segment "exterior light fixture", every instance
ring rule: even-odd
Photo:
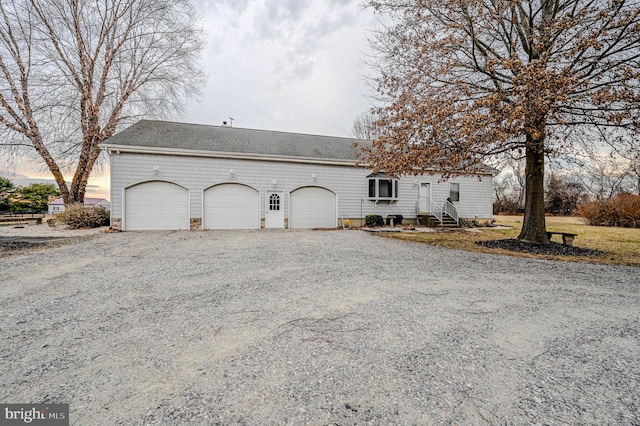
[[[156,174],[156,176],[159,172],[159,166],[155,165],[153,168],[154,174]]]
[[[313,173],[312,176],[313,181],[315,182],[317,179],[317,174],[315,173]]]
[[[232,177],[235,173],[235,169],[229,169],[229,172]]]
[[[277,180],[275,179],[273,179],[272,183],[273,187],[276,187],[277,183]]]

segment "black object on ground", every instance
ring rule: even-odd
[[[499,240],[478,241],[477,244],[490,248],[494,248],[507,250],[526,253],[545,255],[587,256],[599,256],[606,253],[598,250],[582,248],[553,242],[547,244],[543,244],[515,239],[503,239]]]

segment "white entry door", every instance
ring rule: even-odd
[[[265,228],[277,228],[284,229],[284,191],[277,191],[267,190],[265,200]]]
[[[431,186],[429,182],[420,182],[419,189],[419,213],[425,213],[430,212],[431,192]]]

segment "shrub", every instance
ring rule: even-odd
[[[569,215],[574,214],[578,206],[584,203],[586,196],[584,186],[578,182],[572,182],[567,179],[556,176],[552,173],[549,180],[546,185],[545,192],[545,212],[555,215]]]
[[[382,216],[380,215],[367,215],[365,218],[365,225],[368,227],[384,226],[384,220]]]
[[[468,228],[476,227],[480,226],[480,225],[477,220],[477,219],[464,218],[460,218],[459,220],[459,224],[461,227]]]
[[[72,229],[93,228],[109,225],[109,212],[104,208],[100,206],[89,208],[87,208],[80,204],[75,204],[67,207],[65,211],[61,214],[56,216],[56,219],[65,223]]]
[[[459,224],[460,226],[465,228],[484,227],[491,227],[495,224],[495,219],[486,220],[483,222],[480,221],[476,218],[470,219],[472,218],[460,218],[459,220]]]
[[[493,214],[517,215],[519,212],[519,204],[517,199],[502,199],[494,202],[493,207]]]
[[[48,203],[50,198],[57,197],[60,193],[58,187],[53,184],[40,184],[37,183],[26,186],[17,188],[13,193],[10,200],[11,210],[18,212],[46,212]]]
[[[386,224],[389,225],[391,224],[391,220],[393,217],[394,225],[401,225],[403,221],[403,215],[399,214],[390,214],[392,215],[388,215],[386,219]]]
[[[636,228],[640,227],[640,195],[635,195],[623,193],[615,196],[605,201],[586,203],[578,208],[578,213],[589,225],[598,226],[610,226]]]

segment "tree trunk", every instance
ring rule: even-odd
[[[31,141],[36,152],[40,155],[52,174],[59,188],[61,196],[66,206],[70,197],[69,190],[66,184],[62,171],[49,151],[43,141],[39,130],[34,121],[30,122],[32,130],[28,136]]]
[[[83,152],[78,165],[71,185],[70,198],[72,203],[84,203],[85,194],[89,176],[101,151],[100,150],[98,141],[93,140],[90,143],[85,141],[85,146],[90,146],[87,152]]]
[[[541,132],[538,138],[527,136],[526,153],[526,171],[525,208],[524,219],[522,229],[518,238],[523,240],[541,243],[548,244],[549,240],[546,234],[545,209],[544,198],[544,132]]]
[[[44,160],[53,176],[59,188],[61,197],[66,205],[69,198],[69,191],[67,186],[62,172],[53,158],[47,151],[43,152],[37,149],[36,150],[41,156]]]

